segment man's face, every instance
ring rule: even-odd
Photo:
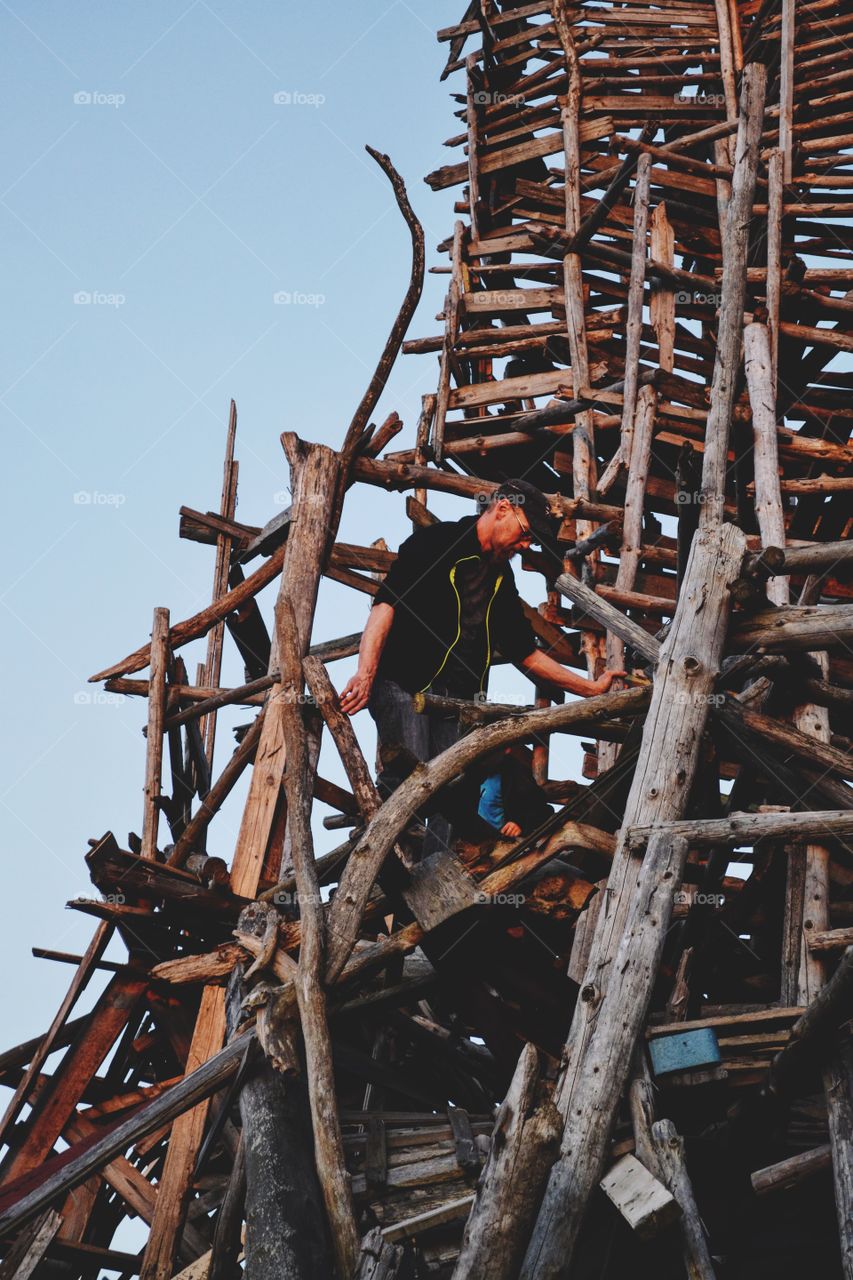
[[[508,560],[519,551],[529,548],[535,539],[525,513],[520,505],[505,497],[499,499],[495,506],[495,521],[493,531],[493,553],[496,559]]]

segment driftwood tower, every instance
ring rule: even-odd
[[[181,535],[215,548],[212,603],[187,620],[156,608],[150,642],[92,677],[112,691],[147,699],[143,810],[124,846],[107,832],[85,857],[99,896],[73,903],[98,923],[47,1032],[0,1055],[9,1100],[0,1124],[0,1278],[138,1276],[145,1280],[258,1280],[436,1276],[465,1280],[555,1280],[559,1277],[853,1277],[853,817],[851,516],[853,12],[837,0],[471,1],[457,25],[443,32],[459,127],[447,143],[458,157],[426,178],[432,189],[456,188],[458,220],[440,249],[448,284],[441,333],[406,339],[424,274],[424,236],[397,169],[374,151],[412,235],[412,278],[372,380],[338,449],[283,436],[294,505],[261,528],[237,520],[236,409],[232,406],[219,511],[181,510]],[[358,634],[322,640],[312,626],[324,577],[371,597],[395,558],[371,528],[357,546],[336,539],[346,493],[357,483],[404,492],[413,527],[431,524],[433,490],[470,502],[513,475],[535,482],[561,520],[562,574],[528,551],[523,567],[540,574],[542,605],[525,607],[542,648],[585,673],[625,667],[623,687],[577,702],[531,686],[530,705],[457,704],[465,734],[381,802],[352,721],[339,709],[334,662],[357,652]],[[424,808],[452,805],[453,784],[498,747],[526,741],[554,816],[529,836],[458,844],[420,865],[409,857],[405,833]],[[369,421],[398,355],[437,356],[437,381],[416,423]],[[554,778],[547,745],[556,733],[583,739],[583,776]],[[217,710],[245,706],[247,719],[229,759],[213,768]],[[249,790],[236,843],[219,836],[216,816],[243,775]],[[350,833],[336,848],[315,849],[314,799],[335,810],[324,826]],[[350,787],[323,779],[316,765],[324,734],[338,750]],[[247,669],[242,687],[221,687],[223,645],[235,643]],[[75,1003],[99,968],[111,976],[90,1014],[75,1017]],[[138,1255],[113,1239],[127,1217],[147,1228]],[[207,637],[192,680],[181,650]],[[256,596],[276,582],[276,608],[265,617]],[[103,959],[114,936],[127,946],[126,964]]]

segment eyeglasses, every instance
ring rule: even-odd
[[[527,541],[529,546],[533,540],[535,536],[532,529],[521,522],[517,511],[515,505],[509,504],[517,522],[522,535],[522,539],[516,539],[519,541]]]

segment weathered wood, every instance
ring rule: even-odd
[[[0,1213],[0,1233],[8,1233],[35,1217],[61,1194],[83,1183],[106,1163],[218,1089],[234,1074],[246,1050],[247,1040],[243,1038],[227,1046],[172,1088],[158,1097],[111,1130],[108,1134],[66,1163],[56,1172],[49,1175],[36,1189],[29,1191]]]
[[[481,727],[428,763],[411,778],[407,779],[385,802],[353,849],[331,907],[328,928],[327,984],[333,982],[340,973],[355,943],[359,922],[370,892],[387,854],[400,833],[429,795],[482,755],[500,746],[523,739],[541,730],[554,731],[574,721],[593,720],[599,716],[631,711],[648,701],[648,692],[640,689],[588,698],[581,703],[573,703],[532,712],[509,721]]]
[[[283,444],[289,452],[294,478],[293,488],[296,494],[291,532],[284,553],[279,599],[289,598],[293,605],[299,634],[308,637],[316,599],[322,562],[316,552],[325,545],[329,514],[338,474],[338,458],[324,446],[305,447],[296,437],[285,433]],[[232,885],[234,892],[247,897],[255,896],[266,856],[285,767],[282,720],[280,703],[281,685],[276,683],[269,691],[249,792],[237,840],[232,869]],[[278,656],[274,645],[269,664],[271,671],[278,669]]]
[[[853,947],[847,947],[835,972],[830,979],[818,992],[806,1010],[792,1028],[790,1039],[773,1061],[770,1072],[770,1088],[781,1095],[789,1092],[795,1087],[802,1073],[827,1053],[827,1045],[842,1022],[848,1017],[853,991]]]
[[[175,1120],[171,1131],[164,1168],[158,1183],[156,1207],[140,1273],[142,1280],[166,1280],[173,1275],[179,1235],[186,1211],[191,1179],[202,1140],[210,1101],[205,1099]],[[212,987],[204,987],[185,1072],[190,1075],[211,1058],[221,1046],[225,1029],[225,1005],[222,991]]]
[[[707,697],[719,668],[729,608],[728,583],[744,557],[745,537],[734,526],[709,526],[694,537],[687,573],[672,627],[661,650],[643,735],[643,750],[626,805],[623,831],[608,884],[606,907],[599,920],[588,968],[564,1053],[556,1100],[565,1124],[560,1157],[552,1169],[542,1208],[520,1273],[524,1280],[561,1275],[569,1264],[588,1197],[601,1176],[617,1102],[627,1077],[633,1046],[645,1014],[672,907],[672,900],[687,854],[686,840],[653,833],[642,861],[632,856],[626,834],[632,825],[673,821],[684,807],[698,764],[701,734],[708,712]],[[607,981],[618,972],[618,984]]]
[[[810,1151],[803,1152],[751,1173],[751,1181],[755,1195],[765,1195],[776,1191],[793,1189],[823,1170],[832,1166],[832,1147],[827,1143]]]
[[[650,1239],[677,1220],[680,1215],[680,1209],[675,1199],[663,1184],[646,1169],[634,1155],[626,1154],[613,1166],[601,1180],[601,1188],[631,1228],[640,1239]]]
[[[302,661],[308,649],[308,626],[299,631],[289,598],[280,596],[276,611],[276,632],[282,676],[280,710],[283,743],[288,762],[285,778],[295,877],[300,904],[301,942],[295,985],[304,1040],[309,1093],[313,1123],[315,1160],[329,1223],[337,1268],[342,1277],[351,1274],[357,1266],[359,1247],[337,1107],[331,1043],[328,1026],[325,989],[322,981],[326,958],[326,926],[314,859],[310,821],[311,789],[307,774],[307,751],[299,699],[304,687]],[[322,553],[322,543],[313,550],[316,561]]]
[[[778,842],[802,840],[817,836],[848,843],[853,835],[853,812],[845,810],[826,810],[812,812],[752,813],[734,813],[723,819],[693,819],[667,823],[664,828],[672,834],[684,836],[692,847],[707,848],[720,844],[731,846],[740,845],[752,845],[761,840]],[[642,844],[650,838],[654,828],[648,826],[634,826],[629,837],[632,842]]]
[[[151,671],[149,691],[142,838],[142,856],[153,860],[157,852],[157,837],[160,808],[163,741],[166,699],[166,683],[169,660],[169,613],[167,609],[157,608],[154,612],[151,646]]]
[[[745,67],[741,92],[740,113],[731,196],[728,207],[724,247],[722,292],[716,353],[705,439],[701,488],[700,527],[723,520],[729,435],[741,350],[749,230],[755,183],[758,149],[763,119],[766,82],[766,71],[763,64],[752,62]]]
[[[648,1072],[644,1071],[631,1085],[630,1101],[634,1130],[635,1155],[672,1194],[681,1212],[678,1221],[687,1280],[716,1280],[706,1235],[699,1213],[684,1156],[684,1143],[670,1120],[655,1121],[654,1090]]]
[[[321,1191],[314,1162],[306,1075],[286,1077],[274,1069],[268,1058],[264,1057],[240,1088],[239,1103],[243,1134],[242,1149],[245,1165],[246,1269],[260,1280],[285,1277],[289,1280],[318,1280],[330,1274],[333,1266]],[[230,1024],[239,1016],[239,1004],[244,991],[239,968],[232,977],[228,998]]]
[[[659,651],[659,641],[579,580],[564,574],[556,579],[554,586],[582,610],[621,638],[624,643],[629,645],[650,662],[656,662]]]
[[[764,325],[752,323],[744,329],[745,369],[753,420],[755,491],[755,510],[764,547],[785,546],[785,526],[778,474],[779,465],[771,351],[768,330]],[[789,602],[788,580],[780,575],[768,580],[767,594],[772,603],[783,606]]]
[[[552,1102],[539,1096],[540,1065],[537,1051],[529,1043],[521,1052],[509,1089],[497,1115],[488,1156],[479,1181],[476,1198],[467,1221],[458,1260],[453,1273],[454,1280],[471,1280],[483,1276],[503,1280],[509,1280],[516,1275],[523,1252],[525,1238],[537,1210],[550,1160],[556,1154],[560,1130],[560,1121]]]
[[[24,1231],[9,1251],[0,1266],[0,1280],[28,1280],[42,1261],[47,1250],[62,1223],[62,1216],[52,1208]]]

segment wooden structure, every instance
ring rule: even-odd
[[[853,762],[846,714],[853,700],[850,513],[853,319],[852,12],[834,0],[472,1],[445,41],[459,119],[451,161],[426,179],[433,189],[458,188],[458,221],[442,247],[448,286],[441,333],[403,341],[423,283],[424,238],[396,169],[376,152],[413,236],[413,276],[372,380],[338,451],[284,436],[295,503],[261,529],[237,520],[236,410],[232,407],[219,512],[181,511],[181,535],[215,547],[212,604],[188,620],[155,610],[151,641],[92,678],[148,702],[143,811],[124,848],[110,832],[93,842],[85,860],[98,896],[71,904],[98,921],[85,956],[39,953],[75,966],[66,998],[44,1035],[0,1055],[10,1099],[1,1124],[0,1275],[217,1279],[283,1277],[699,1277],[853,1277],[853,1053],[850,1036],[853,917]],[[353,483],[406,491],[413,526],[428,524],[433,489],[470,501],[508,476],[525,476],[548,494],[565,553],[564,573],[546,576],[532,626],[551,655],[588,673],[625,665],[627,687],[568,704],[531,688],[530,707],[463,705],[467,734],[381,803],[351,722],[337,706],[334,662],[357,651],[359,635],[321,640],[311,628],[322,576],[371,596],[395,557],[369,528],[358,547],[335,540],[342,506]],[[465,845],[425,867],[410,862],[404,832],[426,802],[447,806],[453,781],[487,752],[512,741],[536,742],[535,773],[556,809],[534,836]],[[404,423],[369,421],[399,350],[438,356],[438,383],[397,452],[386,452]],[[550,776],[547,743],[558,732],[585,741],[583,779]],[[217,835],[216,814],[247,769],[251,781],[236,846]],[[230,759],[214,768],[217,710],[239,703],[248,719]],[[331,805],[350,837],[333,849],[314,850],[312,799]],[[327,731],[343,759],[349,790],[320,777],[317,752]],[[220,687],[223,645],[234,641],[247,668],[241,688]],[[90,1014],[74,1017],[75,1002],[99,968],[110,978]],[[113,1243],[127,1217],[147,1226],[139,1255]],[[190,680],[181,648],[206,637],[206,657]],[[275,616],[263,617],[256,595],[277,581]],[[126,964],[103,960],[111,937],[127,945]],[[540,555],[527,552],[523,567],[548,574]]]

